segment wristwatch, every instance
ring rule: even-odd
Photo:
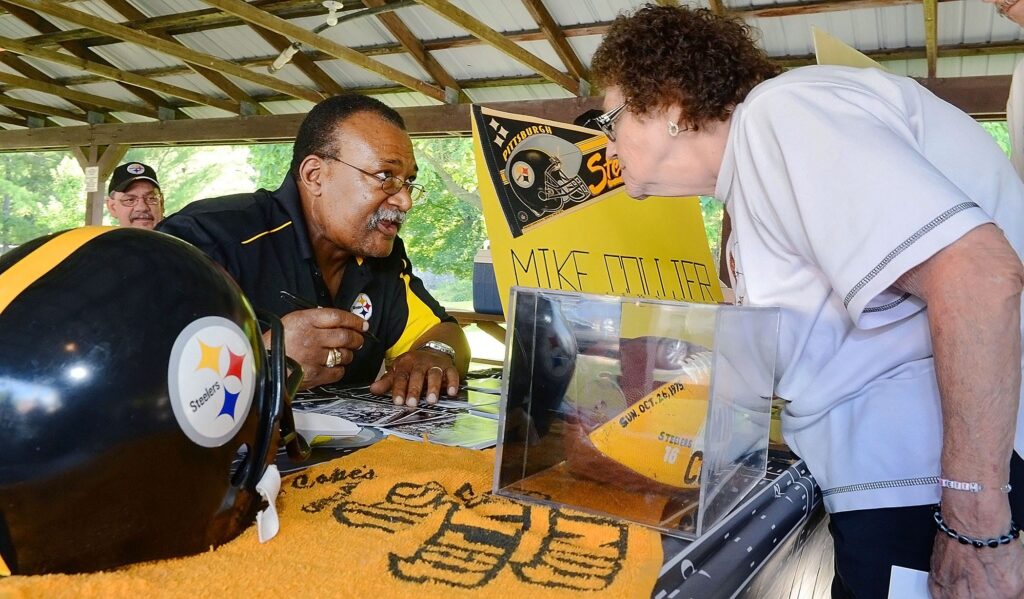
[[[416,348],[416,350],[422,350],[427,349],[439,352],[444,354],[451,358],[454,364],[456,351],[449,345],[439,341],[431,340]]]

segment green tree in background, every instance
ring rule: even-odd
[[[239,183],[230,191],[245,191],[251,187],[251,172],[240,174],[236,172],[246,153],[246,149],[233,146],[209,147],[179,146],[148,148],[132,148],[121,162],[138,161],[153,167],[156,172],[165,200],[164,215],[170,215],[192,201],[220,194],[220,190],[211,192],[209,188],[220,179],[231,178]],[[238,157],[233,161],[228,160],[232,154]],[[107,180],[101,183],[105,192]]]
[[[0,253],[34,238],[48,233],[81,225],[84,220],[84,205],[80,170],[72,157],[63,152],[5,153],[0,160]]]
[[[987,130],[1008,157],[1010,154],[1010,143],[1008,126],[1006,121],[988,121],[980,123],[982,127]]]
[[[724,207],[722,203],[711,197],[700,196],[700,201],[705,230],[714,263],[717,264],[720,256],[721,248],[721,242],[722,224],[724,212]]]
[[[472,140],[468,138],[415,139],[414,146],[420,170],[416,181],[426,188],[425,196],[415,204],[402,230],[402,235],[411,259],[416,268],[439,274],[449,274],[466,281],[471,280],[473,259],[477,250],[481,248],[486,237],[477,190]]]
[[[271,190],[277,189],[283,180],[290,166],[292,155],[292,144],[258,144],[249,147],[249,164],[255,173],[254,187]]]

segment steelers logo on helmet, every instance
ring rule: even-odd
[[[168,369],[168,383],[174,414],[184,433],[194,442],[205,447],[217,447],[231,440],[244,423],[251,405],[255,386],[254,377],[254,361],[249,341],[236,323],[221,317],[209,316],[194,321],[179,334],[172,348]]]
[[[579,175],[583,155],[576,145],[555,135],[537,134],[528,138],[518,146],[509,160],[506,173],[508,179],[514,183],[511,189],[535,218],[560,211],[568,204],[583,202],[591,197],[590,189]],[[521,213],[520,220],[529,220],[529,216]]]
[[[126,166],[126,171],[132,174],[137,175],[144,173],[145,167],[141,164],[133,163]]]

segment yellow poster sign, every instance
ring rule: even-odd
[[[505,311],[510,287],[514,285],[569,291],[709,303],[723,301],[704,227],[698,198],[654,198],[638,201],[626,196],[617,159],[606,156],[607,139],[591,129],[473,106],[472,120],[481,200],[490,243],[498,289]]]

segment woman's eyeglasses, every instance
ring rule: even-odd
[[[360,172],[381,182],[381,189],[388,195],[395,195],[405,189],[409,192],[411,200],[415,202],[423,196],[425,190],[423,186],[419,184],[404,180],[394,175],[386,175],[382,173],[373,173],[346,162],[332,155],[324,153],[319,156],[330,159],[346,165]]]
[[[122,206],[131,208],[136,206],[140,200],[150,206],[155,206],[161,204],[163,198],[161,194],[157,193],[153,193],[143,196],[138,196],[123,194],[116,199]]]
[[[614,123],[626,108],[626,104],[624,101],[621,105],[609,111],[591,119],[588,124],[593,124],[605,134],[609,141],[615,141]]]

